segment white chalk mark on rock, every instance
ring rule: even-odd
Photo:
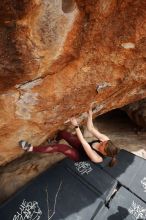
[[[38,93],[35,93],[27,92],[23,94],[22,94],[19,99],[16,103],[16,111],[15,113],[20,117],[18,118],[25,119],[29,120],[31,117],[31,113],[33,109],[33,106],[37,104],[38,100]]]
[[[99,92],[104,89],[112,86],[111,85],[111,84],[107,82],[104,82],[97,84],[96,89],[97,92]]]
[[[121,46],[126,49],[134,49],[135,48],[135,44],[131,42],[126,42],[128,43],[122,43]]]
[[[33,111],[34,105],[36,105],[38,102],[38,93],[30,91],[33,89],[33,88],[41,84],[43,80],[44,79],[37,79],[35,80],[14,86],[18,89],[19,89],[20,95],[18,101],[16,103],[16,112],[15,112],[18,117],[22,119],[27,120],[31,119],[31,112]]]
[[[41,79],[37,79],[29,82],[24,82],[26,83],[16,85],[15,87],[18,88],[25,90],[29,90],[35,87],[36,86],[40,85],[43,81],[43,79],[39,78]]]

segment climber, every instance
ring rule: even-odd
[[[64,130],[59,132],[56,139],[56,143],[53,143],[46,146],[41,146],[33,147],[32,145],[25,141],[21,140],[19,143],[23,150],[30,152],[34,152],[49,153],[58,152],[62,153],[71,159],[75,161],[79,161],[89,159],[94,163],[98,163],[102,162],[104,157],[109,156],[107,157],[111,157],[111,161],[109,162],[109,166],[112,167],[116,162],[116,155],[118,154],[119,150],[112,142],[107,136],[101,133],[94,127],[92,119],[92,107],[91,105],[88,115],[87,124],[87,128],[91,134],[97,138],[98,139],[89,143],[86,141],[82,134],[77,121],[76,118],[71,118],[70,121],[71,123],[74,127],[76,131],[76,135],[74,135]],[[57,142],[62,139],[63,139],[67,141],[72,147],[72,148],[65,144],[63,144],[59,143]]]

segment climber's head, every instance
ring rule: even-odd
[[[117,162],[117,161],[116,157],[119,151],[119,147],[118,149],[111,140],[106,141],[102,142],[101,142],[99,147],[99,151],[104,155],[112,158],[110,162],[109,161],[109,166],[111,167],[115,165]]]

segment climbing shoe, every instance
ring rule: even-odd
[[[29,149],[32,145],[28,143],[28,142],[24,140],[20,140],[19,143],[19,145],[23,150],[28,151]]]

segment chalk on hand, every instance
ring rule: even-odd
[[[66,124],[70,122],[70,119],[68,119],[63,123]]]

